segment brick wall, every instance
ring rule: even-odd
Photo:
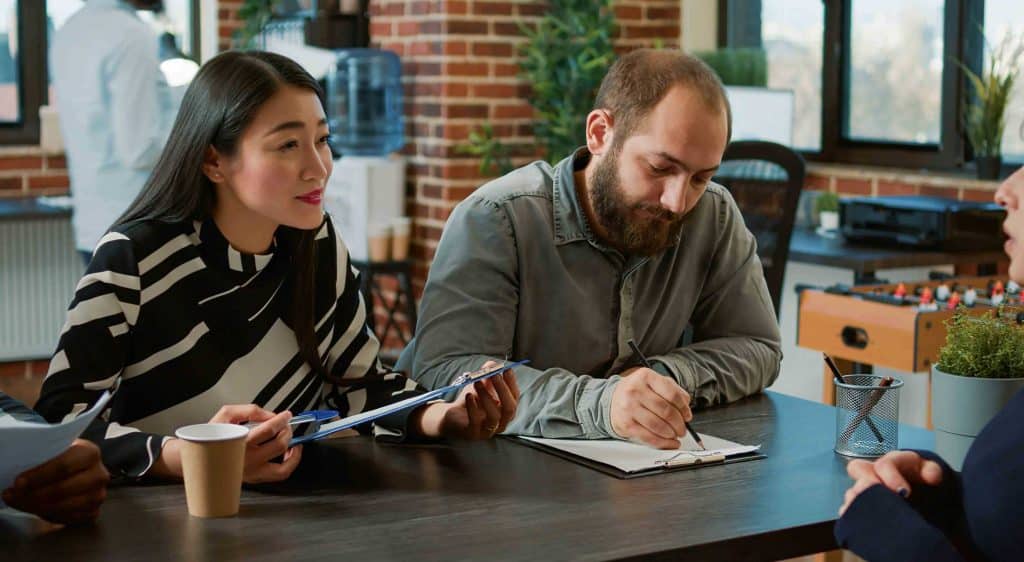
[[[67,195],[69,187],[69,182],[66,161],[63,154],[47,154],[37,147],[10,147],[0,148],[0,197],[22,197],[46,195]]]

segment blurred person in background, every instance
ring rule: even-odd
[[[49,63],[69,166],[76,247],[87,264],[98,240],[137,196],[161,153],[176,112],[169,87],[159,68],[158,36],[137,14],[137,10],[162,11],[162,0],[89,0],[55,34],[49,53]]]

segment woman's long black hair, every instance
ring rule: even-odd
[[[307,89],[316,94],[323,106],[324,94],[317,81],[295,62],[281,55],[258,51],[229,51],[216,56],[203,65],[186,92],[166,145],[151,175],[136,199],[115,224],[143,221],[175,223],[186,221],[204,221],[211,217],[216,201],[215,187],[202,170],[209,146],[225,156],[235,156],[240,138],[262,105],[286,85]],[[291,294],[291,306],[285,315],[296,335],[301,356],[320,375],[328,379],[326,369],[319,353],[315,330],[315,283],[316,275],[315,236],[317,231],[280,227],[276,234],[278,249],[286,251],[292,262],[285,284]]]

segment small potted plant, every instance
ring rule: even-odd
[[[839,227],[839,197],[833,192],[821,192],[815,200],[815,207],[819,222],[820,231],[824,233],[828,233],[836,231]]]
[[[962,307],[946,322],[947,330],[946,343],[940,350],[938,363],[932,367],[932,418],[936,439],[936,451],[958,470],[973,440],[1015,393],[1024,387],[1024,327],[1018,323],[1019,311],[1006,308],[994,309],[978,313]]]
[[[971,96],[966,99],[964,110],[964,121],[965,131],[974,153],[977,177],[981,179],[998,179],[1002,162],[1001,147],[1006,121],[1006,111],[1020,68],[1019,64],[1021,55],[1024,50],[1024,38],[1018,39],[1008,34],[990,56],[987,65],[980,76],[965,65],[959,64],[971,87]]]

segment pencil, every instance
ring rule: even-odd
[[[823,352],[823,356],[826,363],[837,379],[842,382],[845,382],[845,379],[834,362],[828,354]],[[879,441],[881,442],[885,441],[884,437],[869,416],[866,420],[869,427]]]
[[[633,340],[629,340],[628,344],[637,355],[644,366],[649,369],[653,369],[652,364],[647,359]],[[689,422],[684,420],[685,427],[695,441],[701,448],[702,450],[706,450],[702,440]]]

